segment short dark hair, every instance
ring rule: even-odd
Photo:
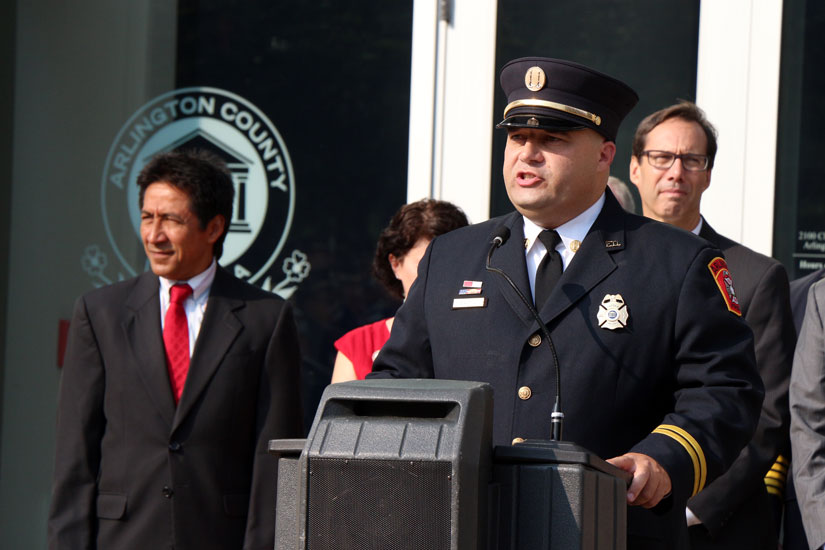
[[[455,229],[468,225],[467,217],[461,209],[449,202],[431,199],[424,199],[402,206],[395,214],[388,225],[380,234],[372,266],[372,273],[395,298],[403,299],[403,286],[395,276],[388,258],[390,253],[400,260],[422,238],[432,239]]]
[[[142,210],[146,190],[151,184],[161,182],[174,186],[188,195],[190,200],[190,208],[199,220],[202,230],[216,216],[220,215],[225,219],[224,231],[214,245],[213,252],[216,259],[221,257],[224,241],[230,225],[233,209],[234,187],[231,175],[224,161],[216,155],[208,151],[195,149],[193,150],[176,150],[155,155],[141,171],[137,179],[139,190],[139,205]]]
[[[712,168],[717,150],[717,130],[707,119],[703,110],[694,103],[681,99],[678,103],[655,112],[647,116],[639,123],[634,136],[632,147],[632,155],[640,160],[645,148],[646,137],[655,127],[669,119],[677,118],[698,123],[706,135],[707,141],[706,154],[709,160],[708,168]]]

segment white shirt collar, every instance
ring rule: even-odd
[[[595,203],[579,215],[565,223],[555,229],[560,236],[562,241],[556,248],[559,252],[565,269],[569,266],[576,252],[601,211],[605,201],[604,192]],[[544,229],[523,216],[525,241],[525,260],[531,292],[535,295],[535,278],[537,268],[546,253],[545,247],[537,237],[540,232]]]
[[[193,290],[191,299],[197,302],[204,293],[210,288],[215,276],[217,265],[217,261],[213,258],[212,262],[206,270],[195,276],[187,280],[171,280],[164,277],[159,277],[161,289],[161,295],[167,297],[168,301],[169,291],[170,287],[175,284],[184,283],[188,284]]]
[[[577,216],[565,223],[555,228],[561,239],[565,250],[571,250],[570,243],[575,240],[581,244],[588,232],[590,228],[595,221],[602,209],[605,201],[605,194],[603,193],[597,201],[587,209]],[[528,252],[537,240],[538,234],[545,229],[523,216],[524,224],[525,248]]]
[[[700,215],[699,221],[695,228],[691,231],[696,235],[700,235],[699,234],[703,225],[703,219]]]

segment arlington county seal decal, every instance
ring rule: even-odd
[[[295,195],[293,171],[288,151],[277,129],[259,109],[237,94],[211,87],[190,87],[172,91],[155,98],[139,109],[122,127],[109,150],[102,177],[101,194],[102,215],[107,236],[115,255],[124,269],[118,273],[119,280],[143,272],[148,266],[140,239],[137,175],[154,154],[176,149],[206,149],[222,157],[230,170],[235,188],[234,208],[220,263],[237,277],[287,297],[308,274],[310,266],[305,254],[296,249],[283,261],[280,270],[272,269],[286,242],[293,218]],[[90,245],[84,252],[81,262],[85,271],[93,277],[96,287],[111,281],[104,273],[109,260],[98,245]]]

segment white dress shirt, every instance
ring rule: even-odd
[[[193,291],[191,295],[184,301],[184,308],[187,318],[189,337],[189,345],[190,357],[192,357],[206,308],[210,290],[214,279],[217,267],[217,263],[214,258],[209,267],[204,271],[188,280],[176,281],[159,276],[160,284],[159,294],[160,300],[161,330],[164,330],[165,318],[170,302],[170,288],[175,284],[189,284]]]
[[[546,254],[546,247],[538,238],[539,233],[545,229],[555,229],[561,238],[561,243],[555,248],[560,252],[563,262],[563,270],[567,268],[585,237],[601,211],[605,201],[605,196],[604,194],[590,207],[574,218],[556,228],[543,228],[523,216],[524,227],[526,264],[530,287],[532,295],[535,296],[535,280],[537,268]]]

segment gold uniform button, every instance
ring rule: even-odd
[[[522,386],[524,387],[519,388],[518,393],[519,398],[523,400],[527,400],[531,398],[532,392],[530,388],[526,386]]]
[[[518,443],[521,443],[525,441],[524,439],[520,437],[517,437],[512,440],[512,445],[514,445]]]
[[[530,336],[528,340],[528,344],[532,347],[536,347],[540,345],[542,340],[540,335],[538,334],[540,333],[534,333],[534,334]]]

